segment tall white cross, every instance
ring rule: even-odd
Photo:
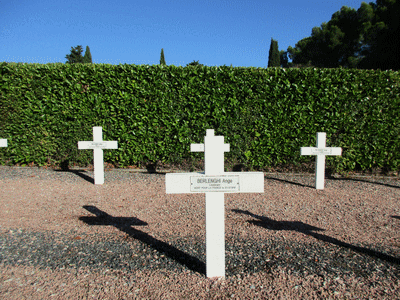
[[[78,149],[93,149],[94,153],[94,180],[95,184],[104,184],[104,172],[103,153],[103,149],[118,149],[118,141],[103,141],[102,136],[102,127],[93,127],[93,141],[78,141]]]
[[[204,152],[205,160],[205,172],[183,173],[172,173],[166,174],[166,194],[189,193],[206,193],[206,277],[225,277],[225,244],[224,221],[224,193],[264,193],[264,174],[261,172],[224,172],[224,152],[229,152],[230,149],[229,144],[224,144],[224,136],[214,136],[214,129],[207,129],[203,144],[191,144],[191,152]]]
[[[0,139],[0,147],[7,147],[8,146],[7,141],[7,139]]]
[[[301,147],[301,155],[316,155],[316,189],[324,189],[325,167],[325,155],[334,156],[340,156],[342,153],[342,148],[338,147],[326,147],[326,132],[317,132],[317,147]]]

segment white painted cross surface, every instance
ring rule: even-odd
[[[7,139],[0,139],[0,147],[7,147],[8,146],[7,143]]]
[[[301,155],[316,155],[316,189],[324,189],[325,167],[325,155],[336,156],[340,156],[342,153],[342,148],[338,147],[326,147],[326,132],[317,132],[317,147],[301,147]]]
[[[103,141],[102,136],[102,127],[93,127],[93,141],[78,141],[78,149],[93,149],[94,153],[94,180],[95,184],[104,184],[104,166],[103,153],[103,149],[118,149],[118,141]]]
[[[224,205],[224,193],[264,193],[264,176],[262,172],[224,172],[224,153],[230,150],[229,144],[224,144],[224,136],[214,136],[214,129],[208,129],[204,140],[204,144],[191,144],[191,152],[204,152],[205,160],[205,172],[193,173],[172,173],[166,174],[166,194],[191,193],[206,193],[206,277],[225,277],[225,271]]]

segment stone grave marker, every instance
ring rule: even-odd
[[[8,146],[7,141],[7,139],[0,139],[0,147],[7,147]]]
[[[316,155],[316,189],[324,189],[325,167],[325,155],[334,156],[340,156],[342,153],[342,148],[338,147],[326,147],[326,132],[317,132],[317,143],[316,147],[301,147],[301,155]]]
[[[102,136],[102,127],[93,127],[93,141],[78,141],[78,149],[93,149],[94,153],[94,184],[104,184],[104,166],[103,153],[103,149],[118,149],[118,141],[103,141]]]
[[[264,193],[264,176],[263,172],[224,172],[224,153],[230,150],[229,144],[224,144],[224,136],[214,136],[214,129],[207,129],[203,144],[191,144],[191,152],[204,152],[205,162],[205,172],[181,173],[172,173],[166,174],[166,194],[191,193],[205,193],[206,203],[206,277],[225,277],[225,235],[224,220],[225,216],[224,205],[224,193]]]

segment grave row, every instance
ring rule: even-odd
[[[204,152],[204,159],[205,163],[204,172],[180,173],[167,173],[165,179],[167,194],[190,193],[205,193],[206,203],[206,277],[225,277],[225,268],[224,197],[224,193],[264,193],[264,172],[224,172],[224,153],[230,151],[230,145],[224,143],[224,136],[215,136],[213,129],[207,129],[203,144],[191,144],[191,152]],[[94,153],[94,172],[95,184],[104,184],[104,172],[103,149],[118,149],[118,141],[102,141],[102,127],[93,127],[93,141],[78,141],[78,149],[92,149]],[[326,148],[326,133],[320,132],[317,135],[317,147],[301,147],[301,155],[316,155],[316,189],[324,189],[325,155],[341,155],[342,149],[338,147]],[[3,139],[0,142],[0,147],[7,147],[7,140]]]
[[[103,149],[118,149],[118,141],[103,141],[102,136],[102,127],[93,127],[93,141],[78,141],[78,149],[82,150],[87,149],[92,149],[94,152],[94,183],[99,185],[104,183],[104,168]],[[316,155],[316,181],[316,189],[324,189],[325,167],[325,156],[340,156],[342,152],[341,147],[326,147],[326,132],[317,132],[317,143],[316,147],[301,147],[301,155]],[[205,152],[205,144],[191,144],[191,152]],[[0,139],[0,147],[7,147],[7,139]],[[229,144],[224,144],[222,147],[225,152],[229,152]],[[196,185],[196,188],[200,193],[203,187],[197,186],[196,183],[190,183]],[[222,155],[222,159],[218,168],[223,168],[223,152]],[[234,189],[232,185],[231,187],[225,187],[225,189]],[[207,130],[207,134],[211,134],[211,129]],[[223,188],[220,192],[227,192]],[[221,136],[222,140],[225,137]],[[235,178],[230,180],[236,180]]]

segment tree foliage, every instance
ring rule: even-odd
[[[369,3],[370,7],[363,3],[362,7],[364,7],[363,12],[364,21],[363,26],[368,30],[365,30],[365,42],[362,49],[363,59],[360,64],[360,67],[374,69],[387,69],[400,70],[400,64],[400,0],[377,0],[377,4]]]
[[[317,67],[330,68],[344,67],[351,68],[386,69],[399,70],[399,40],[400,0],[377,0],[377,4],[363,2],[358,10],[343,6],[340,11],[334,13],[330,21],[322,23],[321,27],[314,27],[310,36],[299,41],[294,48],[290,46],[287,51],[294,64],[310,64]]]
[[[288,62],[288,52],[283,50],[281,50],[280,52],[279,50],[280,62],[280,66],[283,68],[287,68],[289,63]]]
[[[71,53],[66,55],[65,59],[66,58],[67,59],[66,63],[68,64],[83,63],[92,63],[92,58],[89,47],[87,45],[86,49],[85,54],[86,55],[82,56],[83,49],[81,45],[76,46],[78,47],[71,47]]]
[[[281,63],[280,62],[280,54],[278,48],[278,42],[275,40],[271,39],[271,43],[269,52],[268,67],[280,67]]]
[[[89,46],[86,46],[86,49],[84,57],[84,63],[92,63],[92,57],[91,55]]]
[[[203,64],[200,64],[199,61],[195,61],[195,60],[192,62],[187,64],[186,66],[203,66]]]
[[[71,53],[66,55],[65,59],[66,58],[67,59],[66,63],[72,64],[77,63],[83,63],[84,61],[84,59],[82,55],[83,50],[81,45],[76,46],[75,48],[71,47]]]
[[[166,62],[165,61],[163,47],[161,50],[160,63],[160,65],[166,65]]]

